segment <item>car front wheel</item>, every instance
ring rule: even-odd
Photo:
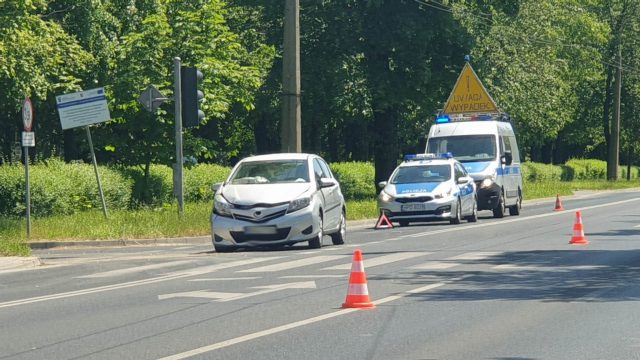
[[[460,200],[458,200],[455,215],[450,220],[450,224],[460,224],[462,215],[461,214],[461,204]]]
[[[345,212],[343,211],[341,215],[340,225],[340,229],[337,233],[331,234],[332,243],[335,245],[340,245],[344,244],[346,237],[346,221]]]
[[[319,221],[319,231],[315,238],[308,240],[309,248],[316,249],[321,248],[322,246],[322,241],[324,233],[323,232],[323,221],[322,216],[320,216]]]

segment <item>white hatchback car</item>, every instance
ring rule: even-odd
[[[346,234],[346,208],[344,198],[339,184],[325,161],[317,155],[297,153],[279,153],[245,158],[236,164],[225,182],[216,184],[212,187],[215,193],[213,210],[211,215],[212,239],[216,251],[230,251],[237,248],[258,247],[272,245],[291,245],[298,242],[308,242],[310,248],[321,248],[324,235],[330,235],[334,245],[344,244]]]
[[[449,152],[444,154],[428,154],[408,155],[403,163],[396,168],[388,181],[379,182],[379,186],[383,188],[378,197],[378,204],[380,211],[384,213],[390,221],[398,222],[402,226],[406,226],[411,222],[422,221],[449,220],[451,224],[459,224],[463,217],[470,222],[477,222],[476,185],[460,162],[454,159]]]

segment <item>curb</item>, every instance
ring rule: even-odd
[[[211,242],[211,238],[208,234],[207,236],[184,237],[172,238],[144,239],[131,239],[109,240],[75,241],[62,241],[34,242],[28,244],[32,250],[42,250],[60,247],[105,247],[128,246],[166,245],[195,244],[207,244]]]

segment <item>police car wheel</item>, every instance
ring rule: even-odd
[[[493,217],[496,218],[503,218],[505,214],[505,201],[503,193],[501,191],[499,198],[499,202],[497,207],[493,209]]]
[[[477,201],[478,200],[474,199],[473,208],[471,215],[470,215],[465,219],[469,222],[477,222],[478,218]]]
[[[513,216],[516,216],[520,214],[520,210],[522,206],[522,196],[520,191],[518,191],[518,197],[516,201],[516,204],[510,207],[509,208],[509,214]]]
[[[450,224],[460,224],[462,215],[461,214],[461,204],[459,199],[457,205],[456,209],[455,216],[450,219]]]
[[[399,223],[400,226],[403,227],[408,226],[410,222],[406,220],[400,220]]]

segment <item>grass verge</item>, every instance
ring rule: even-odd
[[[29,242],[50,241],[113,240],[143,239],[210,235],[209,219],[212,203],[205,203],[190,203],[185,205],[185,213],[182,219],[178,216],[176,207],[131,211],[115,211],[109,212],[106,220],[101,211],[96,210],[84,212],[69,216],[54,216],[32,219],[31,239],[26,240],[26,221],[22,219],[0,219],[0,256],[26,256],[30,254]],[[526,183],[524,186],[525,200],[541,198],[572,195],[575,190],[610,190],[632,188],[640,188],[640,180],[630,181],[583,180],[570,182],[546,182]],[[363,201],[351,201],[347,203],[347,220],[355,220],[376,218],[378,214],[376,201],[372,199]]]

